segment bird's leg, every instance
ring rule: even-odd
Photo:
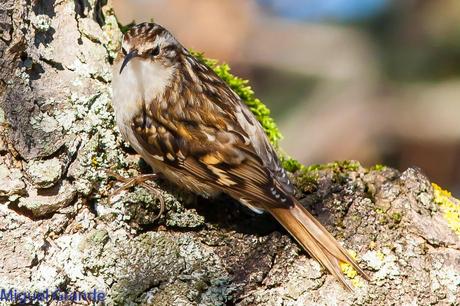
[[[155,180],[159,178],[159,174],[155,173],[151,174],[144,174],[129,178],[124,177],[108,169],[107,171],[108,176],[112,176],[118,181],[122,182],[124,184],[112,192],[108,196],[108,202],[111,203],[113,197],[123,191],[136,185],[140,185],[150,191],[154,196],[160,200],[160,212],[154,220],[158,219],[162,215],[164,211],[164,200],[159,190],[149,182]]]
[[[115,190],[116,191],[111,192],[108,197],[109,203],[111,203],[111,198],[118,194],[122,191],[127,190],[127,189],[136,185],[140,185],[144,187],[149,190],[152,190],[152,186],[148,186],[146,182],[148,180],[153,180],[158,179],[159,175],[155,173],[151,174],[144,174],[129,178],[124,177],[110,170],[106,170],[108,175],[113,177],[118,181],[123,183],[123,185]]]

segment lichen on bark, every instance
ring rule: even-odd
[[[443,216],[445,212],[439,204],[440,198],[424,175],[418,169],[409,169],[402,173],[385,166],[367,170],[355,162],[305,167],[291,160],[287,162],[298,190],[296,195],[345,246],[356,253],[356,258],[373,278],[369,284],[347,270],[356,291],[347,292],[294,242],[271,217],[254,215],[228,198],[206,200],[178,190],[166,182],[158,182],[167,212],[156,221],[160,201],[141,188],[136,188],[108,204],[106,197],[111,188],[104,169],[111,168],[126,176],[150,171],[121,139],[114,125],[110,101],[110,64],[118,47],[121,34],[111,9],[101,1],[6,1],[0,4],[0,174],[0,287],[29,291],[59,288],[68,291],[100,290],[107,293],[107,304],[198,305],[307,305],[315,304],[366,305],[399,304],[459,304],[460,260],[459,237]]]

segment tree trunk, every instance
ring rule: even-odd
[[[0,4],[0,51],[1,55],[0,88],[0,289],[30,292],[58,289],[62,292],[102,292],[107,304],[196,305],[307,305],[460,304],[460,251],[458,215],[458,202],[440,191],[434,192],[432,186],[419,170],[409,169],[402,174],[389,168],[369,170],[354,164],[337,164],[292,175],[299,189],[298,197],[347,248],[356,252],[358,260],[373,278],[368,284],[345,265],[344,270],[356,288],[355,293],[347,292],[294,242],[269,216],[257,216],[227,198],[210,201],[179,192],[165,182],[159,183],[160,196],[137,187],[108,203],[107,196],[113,189],[108,182],[106,170],[111,169],[128,176],[150,171],[121,139],[114,125],[110,99],[111,62],[119,45],[121,34],[109,5],[97,0],[18,0],[3,0]],[[156,221],[162,197],[167,211]],[[48,304],[58,304],[48,296]]]

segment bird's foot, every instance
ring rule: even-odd
[[[154,220],[158,219],[163,214],[165,206],[163,197],[160,190],[150,182],[157,179],[161,176],[157,173],[149,174],[144,174],[133,177],[126,178],[110,170],[107,170],[107,174],[109,177],[113,177],[120,182],[124,184],[116,189],[108,195],[108,203],[111,204],[113,197],[121,192],[137,185],[139,185],[150,191],[160,202],[160,211]]]

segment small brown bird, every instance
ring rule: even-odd
[[[146,161],[169,180],[182,187],[207,197],[213,197],[221,193],[226,193],[257,213],[268,212],[275,217],[296,240],[307,251],[348,288],[352,289],[341,272],[339,262],[350,263],[367,280],[365,273],[334,238],[292,195],[293,187],[267,137],[258,121],[236,93],[208,67],[191,55],[165,28],[153,23],[143,23],[131,28],[124,37],[121,50],[113,67],[113,102],[117,124],[123,136]]]

